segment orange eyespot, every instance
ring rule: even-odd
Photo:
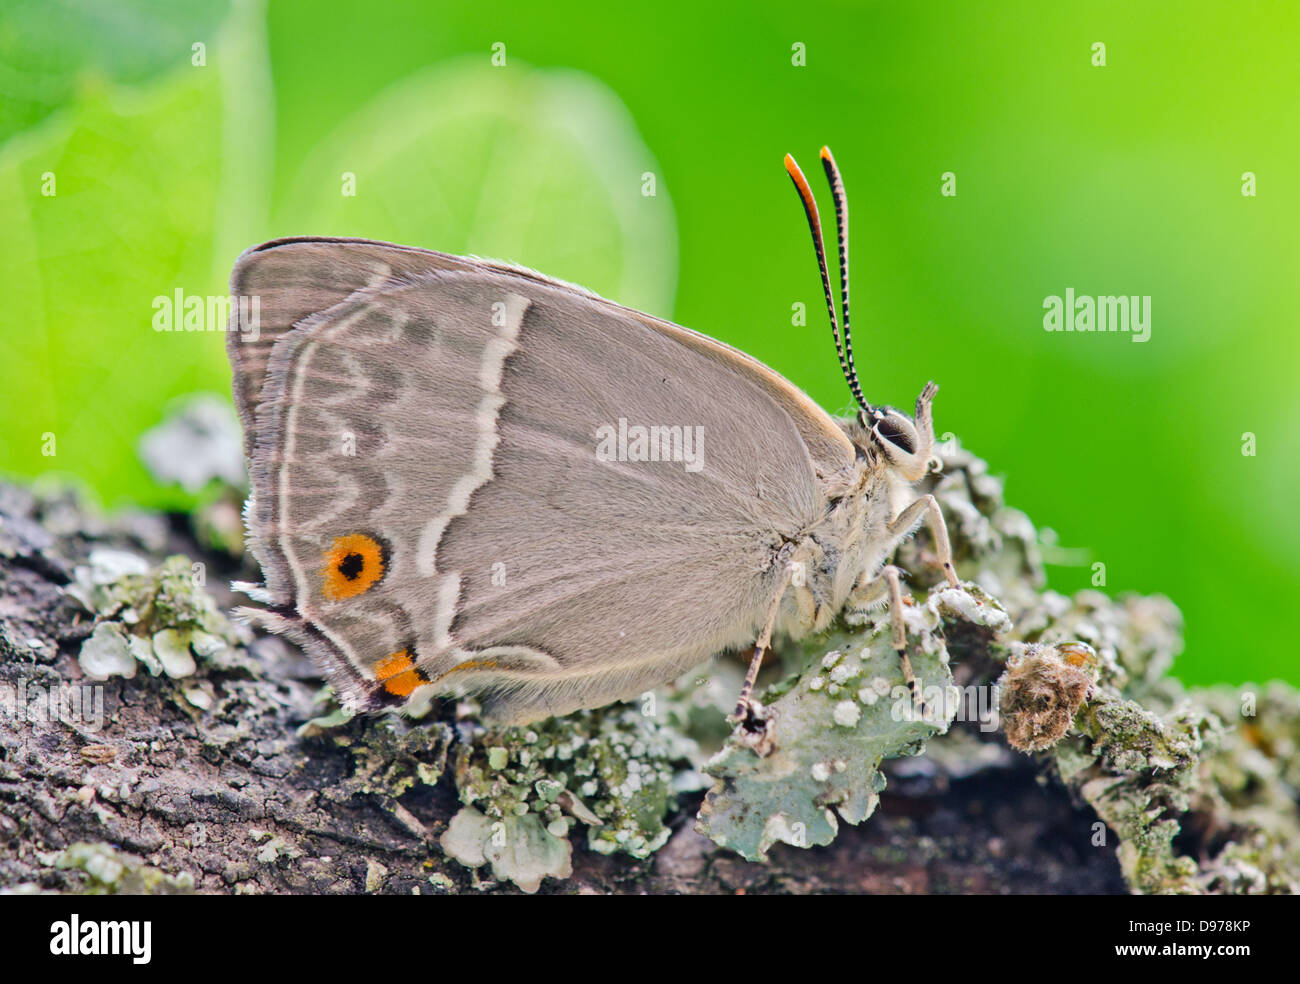
[[[354,533],[335,538],[333,544],[326,552],[322,569],[324,594],[327,599],[336,601],[351,598],[361,594],[373,587],[383,577],[385,566],[383,548],[376,540],[366,534]]]
[[[407,697],[422,683],[427,682],[427,678],[416,668],[408,650],[401,650],[390,655],[376,667],[376,677],[390,694],[400,697]]]

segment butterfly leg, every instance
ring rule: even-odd
[[[751,696],[765,656],[769,648],[783,600],[788,590],[793,586],[797,623],[812,625],[816,616],[816,601],[806,579],[807,562],[798,555],[801,559],[787,562],[780,589],[773,598],[754,648],[749,667],[733,713],[726,720],[736,727],[741,740],[762,757],[771,751],[769,736],[771,717],[760,702]]]
[[[904,604],[901,589],[901,570],[893,565],[885,565],[877,577],[857,587],[850,597],[850,604],[858,608],[869,608],[887,599],[889,605],[893,646],[899,658],[904,678],[910,690],[914,706],[923,711],[926,707],[908,654],[903,613]]]
[[[748,670],[734,712],[728,719],[731,724],[750,724],[762,720],[762,706],[750,696],[771,641],[781,601],[785,592],[784,583],[781,592],[777,594],[766,617],[764,626],[756,642]]]
[[[892,536],[900,537],[906,534],[918,521],[923,513],[935,544],[936,552],[946,578],[951,587],[960,587],[955,573],[951,548],[945,522],[937,501],[933,495],[927,494],[918,498],[899,514],[889,525],[889,532]]]

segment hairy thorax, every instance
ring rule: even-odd
[[[901,501],[905,500],[911,484],[901,479],[875,455],[867,455],[857,458],[849,474],[835,476],[838,481],[826,482],[826,510],[821,519],[784,547],[785,563],[791,567],[790,585],[781,600],[777,631],[795,639],[826,629],[845,604],[856,585],[875,576],[896,544],[886,530]]]

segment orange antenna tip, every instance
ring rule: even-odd
[[[818,212],[814,195],[804,174],[792,155],[785,155],[785,165],[788,173],[795,185],[807,212],[810,224],[813,228],[814,239],[820,240],[821,234]]]

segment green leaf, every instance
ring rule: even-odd
[[[306,160],[277,224],[287,233],[356,236],[423,246],[450,253],[482,255],[515,262],[582,285],[620,303],[668,316],[677,278],[675,217],[658,165],[638,135],[633,120],[616,96],[592,77],[577,72],[528,69],[511,59],[509,67],[494,68],[482,58],[452,62],[414,75],[383,92],[345,123]]]
[[[73,99],[80,85],[96,79],[128,84],[142,84],[191,62],[195,42],[210,46],[229,8],[230,0],[115,0],[111,3],[75,3],[68,0],[7,0],[0,12],[0,89],[6,97],[0,101],[0,142],[34,125]]]
[[[81,479],[110,504],[129,499],[153,505],[188,505],[193,497],[179,489],[159,490],[137,459],[138,437],[165,417],[170,402],[194,391],[229,392],[220,318],[202,331],[155,332],[152,322],[156,298],[225,296],[228,270],[239,250],[276,234],[347,234],[508,258],[585,285],[632,306],[669,313],[676,273],[675,220],[658,168],[619,100],[588,75],[457,63],[423,72],[375,97],[310,156],[275,224],[266,221],[271,136],[260,4],[239,4],[204,68],[184,67],[137,91],[108,84],[87,86],[62,112],[0,149],[0,209],[11,218],[7,246],[11,258],[0,277],[10,326],[0,337],[0,385],[6,393],[6,425],[0,432],[0,470],[26,476],[55,472]],[[356,197],[341,195],[342,172],[357,175]],[[650,174],[655,195],[641,194]]]
[[[163,418],[168,400],[199,390],[229,391],[219,324],[209,324],[206,331],[161,333],[153,329],[156,297],[225,295],[225,272],[234,256],[218,255],[244,224],[266,225],[256,212],[269,167],[256,145],[266,141],[259,101],[270,97],[256,69],[264,55],[258,6],[241,5],[239,14],[208,53],[206,67],[186,65],[137,90],[102,82],[88,85],[56,115],[0,148],[0,212],[7,217],[7,262],[0,273],[7,325],[0,337],[0,388],[5,394],[5,426],[0,429],[0,470],[27,476],[55,471],[85,481],[109,504],[132,498],[157,504],[188,502],[187,495],[159,492],[136,458],[137,437]]]

